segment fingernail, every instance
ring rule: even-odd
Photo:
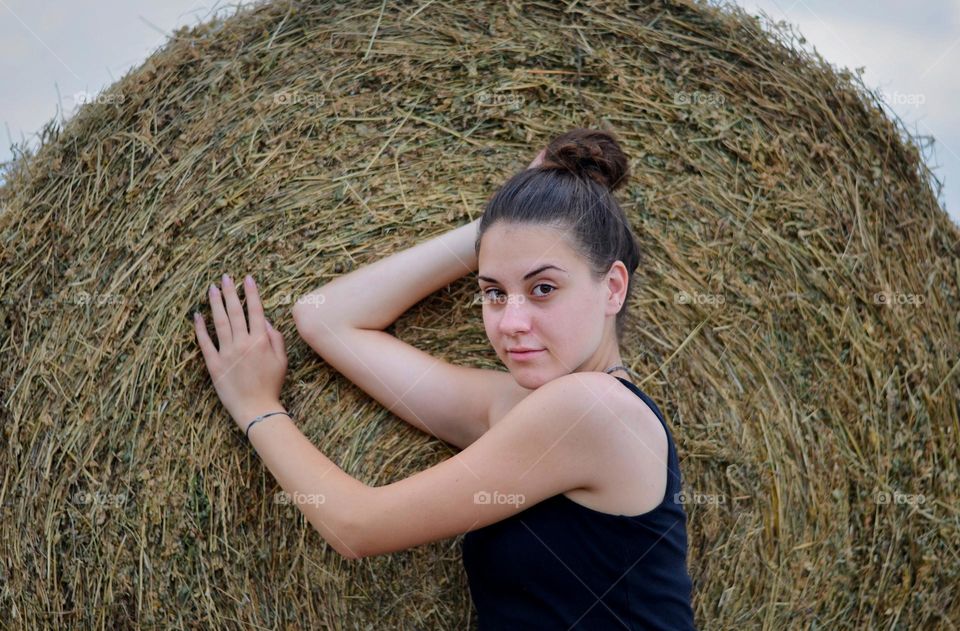
[[[253,284],[253,280],[252,276],[248,274],[249,275],[246,275],[244,280],[245,282],[248,286],[252,286]]]
[[[225,284],[230,282],[230,278],[227,274],[223,274],[222,279],[222,280]]]
[[[209,288],[210,293],[215,293],[217,290],[216,286],[213,284],[211,284]]]

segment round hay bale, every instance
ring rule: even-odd
[[[782,26],[765,24],[734,7],[684,2],[392,3],[352,1],[340,3],[279,2],[246,7],[233,16],[177,31],[167,44],[60,127],[48,124],[41,148],[10,165],[1,194],[2,381],[0,611],[11,628],[102,627],[464,628],[474,624],[457,538],[355,562],[342,559],[278,493],[280,489],[222,408],[204,368],[189,315],[207,308],[205,288],[223,273],[256,276],[268,315],[286,337],[291,364],[283,398],[307,437],[348,473],[373,486],[404,478],[453,455],[452,448],[409,427],[320,360],[296,334],[290,314],[292,302],[330,279],[478,217],[488,196],[554,136],[578,125],[613,129],[631,158],[632,183],[618,194],[645,252],[621,352],[675,432],[685,481],[695,610],[701,628],[926,628],[954,626],[960,617],[957,513],[960,352],[958,231],[937,204],[934,179],[915,142],[853,73],[831,67]],[[399,337],[453,363],[502,369],[485,337],[472,276],[419,303],[388,329]]]

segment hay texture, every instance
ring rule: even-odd
[[[786,27],[751,17],[734,7],[681,2],[375,2],[261,3],[175,33],[164,46],[60,126],[46,126],[41,147],[9,164],[2,199],[0,507],[0,617],[8,628],[250,628],[411,629],[470,628],[475,624],[457,538],[354,562],[339,557],[289,503],[221,406],[206,372],[189,316],[197,308],[209,313],[205,289],[223,273],[256,276],[268,316],[286,336],[291,363],[282,399],[309,438],[348,473],[371,485],[387,484],[453,456],[452,448],[409,427],[324,363],[296,334],[290,311],[294,300],[337,276],[476,218],[489,195],[556,135],[576,126],[611,128],[631,159],[633,180],[619,195],[645,253],[621,354],[667,417],[678,445],[685,483],[696,618],[700,628],[954,629],[960,620],[958,507],[960,233],[937,203],[937,183],[917,143],[856,74],[830,66]],[[388,329],[402,339],[455,363],[502,369],[484,334],[472,275],[416,305]]]

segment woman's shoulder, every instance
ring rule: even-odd
[[[531,396],[561,399],[585,415],[589,414],[590,418],[599,420],[598,429],[610,428],[610,440],[622,440],[624,432],[636,436],[641,435],[665,436],[665,430],[658,416],[645,400],[621,382],[617,377],[601,372],[577,372],[563,375],[552,380],[535,389],[524,388],[515,382],[506,384],[495,394],[496,400],[491,407],[489,428],[502,420],[517,404]]]
[[[615,377],[611,377],[619,389],[614,391],[607,404],[609,414],[603,427],[605,456],[604,465],[597,475],[601,480],[590,495],[569,493],[572,499],[592,509],[617,515],[638,516],[652,510],[663,502],[669,487],[670,465],[670,441],[665,424],[646,400]]]
[[[495,401],[490,407],[489,428],[500,421],[520,402],[535,392],[544,397],[588,396],[588,398],[603,397],[612,390],[624,389],[613,376],[598,372],[578,372],[562,375],[535,389],[524,388],[513,379],[506,381],[493,394]]]
[[[668,440],[665,429],[657,415],[645,401],[616,377],[602,372],[583,372],[564,375],[534,390],[519,388],[502,393],[503,399],[498,406],[501,420],[516,403],[531,395],[566,399],[588,425],[594,434],[590,448],[603,450],[593,485],[565,493],[569,499],[590,509],[615,515],[636,515],[650,510],[659,504],[665,496],[667,485]]]
[[[571,429],[574,425],[589,428],[591,449],[600,449],[618,457],[624,453],[623,445],[633,442],[641,442],[633,447],[641,449],[646,445],[662,446],[665,432],[659,418],[645,401],[613,376],[599,372],[579,372],[562,375],[529,392],[522,400],[527,409],[553,410],[554,416],[549,424],[561,432]]]

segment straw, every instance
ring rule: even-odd
[[[955,628],[960,615],[958,546],[959,234],[937,201],[940,186],[919,143],[857,73],[829,65],[788,27],[752,17],[736,7],[690,2],[260,3],[174,34],[166,44],[62,125],[51,120],[36,151],[20,147],[0,189],[2,439],[0,443],[0,616],[10,628],[474,628],[458,537],[390,555],[345,561],[305,521],[233,426],[208,379],[189,317],[207,308],[205,288],[223,273],[256,276],[269,318],[286,339],[291,361],[282,400],[317,447],[359,480],[376,486],[401,479],[454,455],[452,448],[409,427],[328,366],[296,334],[290,312],[294,300],[337,276],[478,217],[488,196],[557,134],[578,126],[612,129],[631,159],[632,181],[618,194],[645,251],[621,355],[666,415],[682,459],[696,619],[700,628]],[[484,333],[472,275],[410,309],[390,330],[403,340],[453,363],[501,369]]]

